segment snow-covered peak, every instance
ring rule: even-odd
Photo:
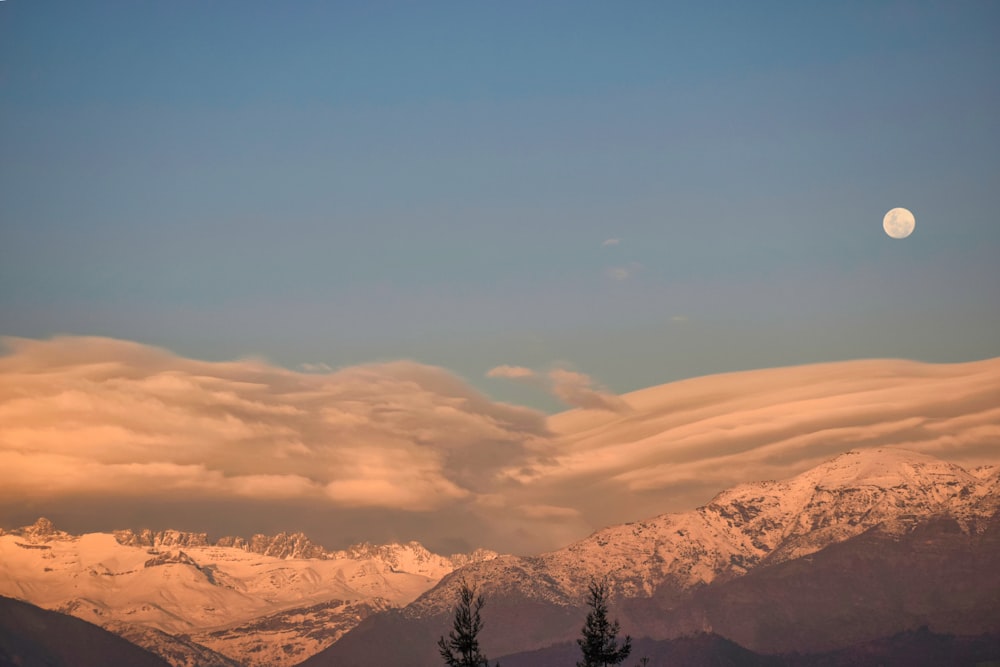
[[[417,615],[447,608],[460,576],[482,583],[488,596],[523,596],[558,604],[580,604],[591,578],[609,576],[615,596],[648,596],[663,585],[680,589],[695,587],[719,579],[738,577],[756,567],[804,556],[877,527],[891,533],[903,533],[924,519],[944,515],[954,517],[965,530],[973,533],[996,511],[998,487],[995,474],[974,475],[961,467],[923,454],[890,448],[844,453],[790,479],[741,484],[718,494],[709,504],[688,512],[661,515],[642,521],[608,527],[562,549],[531,558],[505,557],[472,565],[443,580],[441,585],[414,603],[408,613]]]
[[[181,634],[250,666],[287,667],[324,648],[370,613],[407,604],[457,566],[451,559],[431,553],[416,542],[403,545],[368,545],[352,555],[322,550],[301,533],[223,539],[223,544],[210,545],[202,532],[130,530],[72,536],[58,530],[46,519],[35,524],[0,535],[0,594],[23,599],[43,607],[58,610],[123,632],[123,628],[150,647],[161,646],[164,634]]]
[[[960,466],[923,454],[893,447],[848,451],[786,481],[739,485],[719,494],[698,512],[709,521],[717,523],[735,537],[750,538],[749,562],[786,560],[817,551],[832,543],[848,539],[878,524],[887,530],[902,531],[921,519],[945,513],[956,518],[968,529],[973,529],[976,517],[982,513],[978,501],[990,494],[990,486]]]
[[[302,532],[287,533],[282,531],[275,535],[255,534],[250,539],[234,536],[223,537],[213,543],[209,541],[206,533],[175,530],[123,529],[114,531],[106,537],[123,546],[151,549],[151,553],[197,548],[226,548],[282,560],[337,560],[370,561],[386,571],[413,574],[437,580],[456,569],[472,563],[496,558],[498,553],[485,549],[478,549],[466,554],[439,555],[430,551],[417,541],[384,544],[360,543],[343,550],[328,550],[314,543]],[[16,536],[29,543],[43,543],[55,540],[78,540],[79,537],[57,529],[49,519],[42,517],[31,525],[5,531],[0,528],[0,534]]]
[[[931,486],[940,482],[976,483],[976,477],[958,465],[946,462],[928,455],[896,447],[885,447],[874,449],[850,450],[800,475],[799,479],[805,484],[813,483],[817,486],[830,489],[864,485],[887,489],[903,485]]]
[[[454,554],[448,557],[432,553],[417,541],[411,541],[404,544],[394,543],[383,545],[376,545],[369,543],[356,544],[343,551],[333,553],[332,557],[359,559],[369,559],[385,563],[394,571],[408,572],[436,578],[440,578],[452,571],[473,562],[489,560],[497,557],[497,553],[489,550],[478,549],[468,554]]]

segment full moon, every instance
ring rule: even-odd
[[[902,239],[907,237],[913,232],[915,225],[915,219],[912,213],[907,208],[898,207],[892,209],[886,213],[883,219],[883,227],[887,235],[895,239]]]

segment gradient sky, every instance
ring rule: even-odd
[[[692,507],[731,483],[788,476],[852,447],[902,445],[972,466],[996,462],[1000,371],[997,360],[943,366],[891,361],[970,362],[1000,357],[1000,5],[994,2],[737,3],[93,1],[3,0],[0,4],[0,333],[5,350],[0,357],[0,527],[29,523],[43,512],[71,531],[129,527],[203,529],[217,535],[304,529],[328,547],[358,540],[419,539],[440,550],[487,546],[526,554],[561,545],[604,525]],[[903,241],[885,236],[881,217],[897,205],[914,211],[917,231]],[[683,382],[626,397],[620,394],[678,380]],[[837,364],[764,370],[829,360]]]
[[[539,392],[483,376],[494,365],[573,366],[618,392],[714,372],[860,357],[901,357],[935,361],[971,360],[1000,355],[1000,53],[998,5],[989,2],[695,3],[484,2],[400,3],[8,0],[0,4],[0,333],[39,339],[62,333],[108,336],[150,343],[202,360],[259,356],[290,368],[408,358],[449,368],[492,395],[553,411],[559,405]],[[881,230],[882,215],[897,205],[912,209],[918,225],[909,240],[892,241]]]

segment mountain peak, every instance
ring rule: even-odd
[[[483,582],[489,596],[517,595],[558,604],[575,604],[583,599],[589,579],[611,574],[614,597],[645,597],[664,585],[673,590],[692,589],[711,582],[739,577],[764,564],[771,565],[808,555],[876,528],[900,536],[924,520],[949,515],[966,533],[978,532],[992,513],[987,502],[994,498],[987,483],[957,466],[920,453],[891,448],[844,453],[790,479],[740,484],[717,495],[709,504],[692,511],[662,515],[642,521],[607,527],[567,547],[532,558],[509,557],[476,564],[469,574]],[[454,599],[454,575],[419,600],[410,610],[446,610]]]
[[[52,521],[44,517],[39,517],[32,525],[16,528],[7,533],[25,538],[31,542],[45,542],[58,539],[65,539],[70,536],[63,531],[56,529]],[[0,529],[0,535],[4,534],[4,530]]]
[[[897,447],[880,447],[882,448],[851,450],[817,466],[803,475],[810,480],[814,479],[827,488],[856,484],[862,484],[887,488],[908,482],[926,482],[940,476],[970,478],[975,478],[961,467],[922,453]]]
[[[39,517],[33,525],[28,528],[26,532],[34,536],[43,537],[54,535],[56,532],[54,525],[51,520],[44,517]]]

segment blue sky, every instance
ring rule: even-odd
[[[218,360],[257,355],[293,369],[306,362],[337,367],[403,357],[448,368],[498,398],[555,411],[559,405],[539,391],[484,376],[494,365],[572,366],[618,392],[709,373],[866,356],[957,362],[1000,355],[1000,44],[995,40],[1000,11],[994,3],[534,3],[144,2],[7,0],[0,4],[0,334],[37,338],[63,333],[108,336],[163,346],[183,356]],[[881,230],[882,215],[898,205],[914,211],[917,231],[903,242],[890,239]]]

